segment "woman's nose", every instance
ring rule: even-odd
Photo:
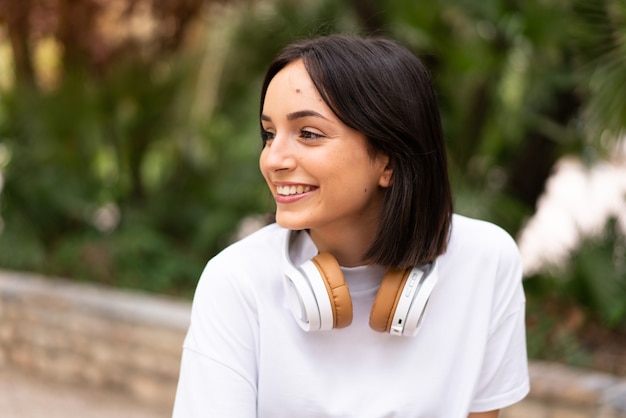
[[[277,135],[270,141],[266,142],[265,146],[261,154],[261,166],[268,170],[274,171],[285,170],[289,170],[294,168],[296,164],[296,160],[293,147],[287,135]]]

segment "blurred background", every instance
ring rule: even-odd
[[[530,357],[583,366],[626,377],[626,2],[622,0],[431,0],[249,0],[0,0],[0,269],[38,273],[117,288],[138,290],[190,300],[205,262],[245,230],[261,222],[273,206],[256,162],[261,148],[258,121],[260,83],[266,67],[279,48],[298,38],[337,32],[386,35],[395,38],[418,54],[432,71],[441,105],[457,212],[498,223],[517,239],[524,258],[528,304],[528,346]]]

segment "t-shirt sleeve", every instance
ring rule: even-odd
[[[470,407],[470,412],[480,412],[504,408],[523,399],[529,391],[528,361],[527,357],[525,327],[525,298],[522,283],[522,264],[520,255],[513,239],[506,235],[499,246],[499,257],[496,280],[494,288],[494,304],[492,308],[492,321],[490,327],[489,336],[477,389]]]
[[[256,306],[253,292],[245,285],[245,281],[239,279],[234,264],[211,260],[204,271],[197,288],[192,307],[191,322],[184,344],[180,373],[173,414],[173,418],[220,417],[232,417],[243,418],[256,416],[256,400],[258,325],[256,321]]]
[[[253,386],[242,376],[232,369],[189,348],[185,348],[182,357],[180,375],[173,412],[173,418],[220,417],[256,417],[256,392]]]

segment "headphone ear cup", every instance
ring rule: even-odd
[[[352,303],[348,286],[338,263],[334,257],[327,253],[320,253],[311,260],[313,262],[320,274],[326,287],[331,304],[334,321],[333,328],[343,328],[349,326],[352,321]]]
[[[379,332],[390,332],[393,319],[402,291],[412,269],[405,270],[391,269],[385,274],[378,291],[371,311],[369,324],[372,329]]]

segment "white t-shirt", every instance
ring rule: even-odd
[[[468,413],[500,409],[520,400],[529,392],[524,320],[525,306],[520,255],[512,238],[500,228],[491,224],[454,215],[448,251],[438,259],[439,280],[430,298],[422,325],[415,337],[399,337],[373,331],[368,324],[371,307],[384,272],[379,266],[343,269],[353,302],[353,323],[346,328],[327,331],[305,332],[298,325],[286,306],[282,266],[282,253],[287,231],[273,224],[230,246],[210,261],[203,272],[194,298],[190,328],[184,344],[180,375],[173,416],[177,418],[214,417],[252,418],[357,417],[466,418]],[[305,232],[301,232],[291,248],[292,261],[297,265],[314,256],[318,250]]]

